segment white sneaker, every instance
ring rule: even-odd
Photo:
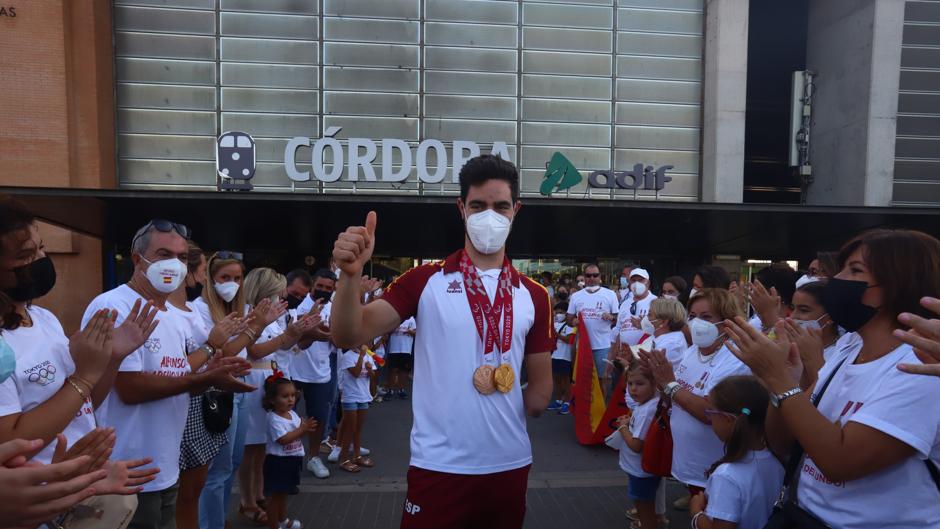
[[[292,520],[286,519],[279,523],[279,529],[302,529],[302,524],[297,520]]]
[[[312,457],[308,462],[306,467],[308,471],[314,474],[316,478],[323,479],[328,478],[330,474],[329,470],[325,466],[322,461],[319,457]]]
[[[335,463],[339,462],[340,451],[340,447],[336,446],[330,453],[328,457],[328,462]],[[364,447],[360,447],[360,456],[368,456],[371,452],[370,450]],[[354,447],[350,446],[349,448],[349,452],[352,453]]]

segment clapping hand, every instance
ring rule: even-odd
[[[781,302],[781,297],[779,296],[775,287],[772,287],[769,292],[760,281],[756,280],[751,284],[749,291],[749,300],[757,313],[762,319],[769,314],[776,314]],[[766,326],[774,325],[775,321],[761,321]]]
[[[654,349],[647,352],[642,350],[639,350],[640,362],[652,372],[656,386],[661,390],[670,383],[676,381],[674,370],[672,364],[668,359],[664,350],[658,349]]]
[[[307,333],[312,331],[320,325],[322,321],[319,315],[319,309],[315,313],[312,312],[290,324],[287,328],[285,332],[288,336],[296,342],[298,340]]]
[[[69,341],[69,350],[75,365],[75,376],[92,385],[96,384],[105,371],[111,358],[113,348],[114,316],[111,310],[105,309],[96,312],[83,329],[72,336]]]
[[[207,378],[209,385],[218,389],[238,393],[242,393],[254,391],[256,387],[246,383],[236,377],[245,375],[250,371],[251,365],[248,361],[240,357],[221,357],[215,356],[210,362],[207,370],[203,375]]]
[[[301,429],[306,432],[314,432],[316,429],[318,424],[316,420],[312,417],[304,419],[301,424]]]
[[[914,374],[940,376],[940,318],[927,319],[911,313],[903,313],[898,316],[898,321],[912,330],[898,329],[894,331],[894,336],[904,342],[913,346],[915,354],[924,364],[899,364],[898,369],[908,373]],[[925,297],[920,300],[922,306],[940,316],[940,300],[930,297]]]
[[[255,321],[259,321],[266,327],[275,321],[287,311],[287,302],[283,301],[273,302],[269,299],[264,299],[255,306],[249,314]]]
[[[88,466],[82,469],[85,473],[104,467],[111,455],[116,441],[115,428],[96,428],[85,435],[70,447],[66,438],[62,433],[57,435],[57,444],[53,453],[52,462],[57,463],[77,459],[83,457],[88,457]]]
[[[141,347],[151,335],[159,323],[155,318],[160,311],[149,300],[141,310],[142,299],[137,299],[127,316],[120,326],[116,327],[113,332],[113,343],[112,358],[120,362],[131,353]]]
[[[47,465],[29,464],[24,460],[43,447],[40,440],[28,441],[17,439],[0,444],[0,496],[4,501],[0,502],[0,527],[34,526],[52,519],[93,495],[97,492],[93,484],[104,478],[108,474],[105,469],[88,472],[84,470],[90,465],[90,456],[83,456],[70,460]]]
[[[107,473],[106,477],[93,484],[95,491],[97,495],[132,495],[140,493],[143,489],[143,485],[154,480],[160,470],[156,468],[139,469],[153,462],[151,458],[133,460],[108,461],[105,466]]]
[[[754,375],[763,380],[769,389],[777,394],[793,388],[801,378],[803,367],[796,344],[790,341],[783,322],[778,322],[775,328],[775,339],[770,338],[748,324],[742,317],[738,316],[731,320],[725,320],[725,329],[732,341],[725,343],[730,351],[751,369]]]
[[[229,314],[213,326],[207,339],[207,343],[215,349],[219,349],[229,341],[231,337],[238,335],[246,329],[247,325],[247,318],[242,318],[238,317],[237,313],[234,312]]]
[[[814,379],[825,362],[824,355],[824,347],[822,333],[822,329],[807,329],[797,324],[791,319],[785,320],[783,329],[789,341],[795,344],[804,368],[812,373]]]

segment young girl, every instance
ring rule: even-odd
[[[371,467],[375,464],[367,457],[362,456],[360,452],[362,427],[372,398],[370,391],[370,381],[375,371],[375,365],[364,344],[357,350],[346,350],[339,361],[339,370],[346,370],[341,380],[341,401],[343,413],[338,436],[341,449],[339,454],[340,468],[351,473],[359,472],[362,467]],[[349,453],[352,445],[352,454]]]
[[[711,467],[705,493],[694,496],[690,506],[693,529],[706,529],[763,528],[768,521],[784,480],[784,468],[766,447],[764,424],[769,401],[768,390],[754,376],[733,376],[720,381],[710,392],[709,400],[714,409],[705,410],[715,434],[725,443],[725,456]]]
[[[629,475],[629,496],[635,504],[641,529],[655,529],[657,525],[657,516],[655,506],[657,492],[661,478],[643,471],[641,462],[645,437],[655,415],[660,398],[651,373],[637,361],[633,361],[627,372],[627,390],[630,396],[637,404],[629,418],[620,417],[618,429],[626,444],[620,451],[620,468]]]
[[[295,404],[297,390],[292,382],[276,371],[265,383],[262,405],[267,412],[267,431],[266,454],[263,467],[264,493],[267,499],[267,519],[269,529],[301,529],[300,521],[288,519],[286,515],[286,495],[297,495],[304,455],[302,439],[305,434],[316,429],[316,421],[312,418],[302,420],[293,410]]]
[[[554,306],[555,318],[554,325],[558,339],[556,348],[552,355],[552,367],[554,387],[557,397],[547,408],[548,411],[557,410],[559,414],[565,415],[569,413],[569,409],[572,368],[571,360],[572,338],[575,334],[576,327],[568,325],[565,315],[568,309],[568,302],[559,302]]]

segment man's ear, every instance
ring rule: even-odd
[[[515,204],[514,205],[514,217],[517,215],[522,207],[522,203],[520,200],[516,200]]]
[[[465,212],[465,206],[463,202],[459,197],[456,201],[457,206],[460,217],[463,221],[466,217]]]

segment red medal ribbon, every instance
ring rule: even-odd
[[[498,280],[497,291],[493,303],[491,304],[481,279],[477,273],[476,268],[464,250],[460,258],[460,267],[464,280],[466,294],[477,331],[484,345],[484,354],[492,353],[499,332],[499,319],[503,318],[502,338],[499,345],[502,353],[507,353],[511,349],[513,321],[511,279],[509,260],[504,258],[504,262]],[[484,318],[486,323],[484,333]]]

